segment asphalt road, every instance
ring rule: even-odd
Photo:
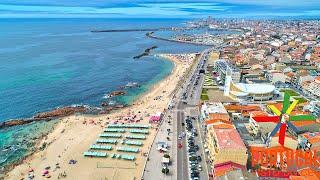
[[[186,146],[186,142],[182,140],[177,140],[178,142],[182,144],[182,148],[177,148],[177,179],[180,180],[188,179],[188,174],[187,157]],[[182,128],[182,122],[184,121],[185,117],[185,115],[183,111],[179,110],[177,110],[177,134],[178,136],[176,138],[178,139],[180,133],[185,131],[184,128],[183,126]],[[180,109],[183,105],[181,101],[178,105],[178,108],[180,104]]]
[[[182,100],[178,102],[176,107],[177,117],[177,140],[180,133],[185,131],[185,127],[182,127],[182,122],[184,122],[186,115],[198,117],[200,113],[197,109],[197,105],[200,99],[200,97],[204,80],[204,74],[200,74],[197,85],[196,84],[196,77],[200,69],[206,69],[206,65],[205,65],[204,61],[207,57],[209,50],[204,50],[206,51],[202,52],[198,63],[193,69],[191,74],[187,77],[183,87],[180,99]],[[182,141],[176,140],[182,144],[182,149],[177,148],[177,180],[185,180],[189,179],[188,158],[186,138],[183,138]],[[208,172],[206,160],[203,148],[203,137],[201,136],[194,139],[198,144],[200,148],[198,154],[202,156],[202,162],[200,163],[203,169],[200,173],[200,179],[208,180]],[[199,136],[201,132],[201,124],[198,122],[194,122],[194,126],[198,129]],[[187,99],[183,98],[183,93],[187,93],[186,94]],[[204,68],[202,68],[202,64],[204,64]]]

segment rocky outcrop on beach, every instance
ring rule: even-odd
[[[36,114],[33,118],[23,119],[18,119],[10,120],[0,123],[0,128],[2,128],[14,126],[27,124],[36,121],[49,120],[57,118],[62,117],[68,116],[77,113],[85,113],[88,109],[84,106],[74,106],[76,107],[71,106],[67,106],[67,107],[60,108],[50,111]]]
[[[16,120],[11,120],[0,123],[0,128],[15,126],[20,125],[26,124],[34,121],[34,119],[14,119]]]
[[[104,110],[109,111],[111,111],[115,109],[120,109],[126,107],[126,105],[124,104],[119,103],[115,104],[110,104],[110,102],[105,102],[101,103],[101,106],[104,107]]]
[[[87,111],[87,108],[83,106],[79,106],[73,107],[69,106],[67,107],[59,108],[52,111],[47,112],[39,113],[34,116],[34,119],[49,119],[54,118],[68,116],[77,113],[83,113]]]
[[[114,91],[109,94],[111,97],[116,96],[125,95],[125,91],[117,90],[118,91]]]

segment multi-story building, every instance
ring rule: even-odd
[[[254,135],[254,136],[258,135],[259,131],[260,133],[260,128],[258,123],[254,120],[254,117],[265,116],[269,115],[266,112],[262,111],[253,111],[248,114],[250,114],[249,123],[250,131],[248,131]]]
[[[318,97],[320,97],[320,76],[319,76],[314,79],[315,80],[310,83],[308,88],[307,89],[310,93]]]
[[[231,64],[225,60],[221,59],[220,59],[215,62],[215,70],[218,74],[223,84],[225,84],[225,80],[228,70],[231,74],[231,77],[233,82],[240,82],[241,74],[239,70]]]
[[[211,120],[213,119],[226,120],[228,121],[229,120],[229,116],[227,111],[223,105],[222,103],[216,102],[204,102],[201,108],[201,114],[202,120]]]
[[[319,151],[320,149],[320,132],[316,132],[310,133],[312,132],[305,132],[307,133],[300,134],[298,137],[299,147],[304,150],[315,150]]]
[[[225,129],[218,128],[214,128],[214,126],[210,126],[207,130],[207,135],[206,140],[207,146],[209,150],[209,158],[213,165],[230,161],[243,165],[246,165],[247,163],[248,156],[247,149],[236,129],[232,128],[223,128]]]

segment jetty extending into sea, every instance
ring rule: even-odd
[[[143,31],[166,31],[168,30],[173,31],[184,30],[193,29],[189,27],[163,27],[161,28],[149,28],[133,29],[113,29],[97,30],[92,30],[90,31],[94,33],[111,32],[126,32]]]

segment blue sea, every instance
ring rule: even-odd
[[[106,93],[116,90],[130,82],[138,82],[142,87],[130,89],[127,94],[116,100],[129,104],[138,96],[147,90],[152,85],[167,76],[173,68],[173,64],[169,61],[151,56],[147,56],[137,60],[132,57],[142,53],[147,48],[154,46],[159,47],[151,53],[171,53],[198,52],[208,47],[169,42],[147,38],[144,32],[128,32],[92,33],[90,30],[115,29],[152,28],[160,27],[183,26],[186,20],[180,19],[0,19],[0,122],[11,119],[32,117],[35,113],[52,110],[57,107],[79,104],[98,106],[104,101],[103,97]],[[35,140],[52,129],[57,121],[28,124],[23,126],[0,129],[0,169],[6,165],[17,161],[29,153],[33,146]],[[163,37],[173,32],[160,32]]]

